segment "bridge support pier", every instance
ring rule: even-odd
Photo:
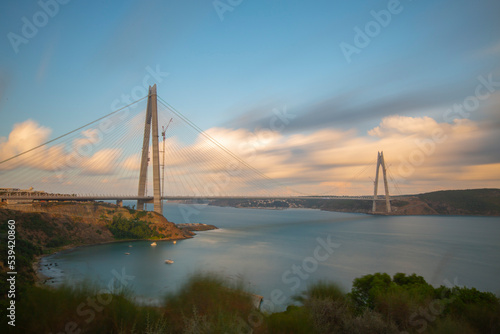
[[[123,207],[123,200],[116,200],[116,205],[120,207]]]
[[[146,113],[144,133],[139,181],[138,192],[139,197],[146,195],[146,187],[149,156],[148,157],[149,152],[150,136],[152,136],[152,151],[153,173],[153,181],[154,211],[162,215],[162,204],[160,184],[159,153],[158,117],[157,110],[157,95],[156,84],[149,87],[148,101]],[[141,200],[137,200],[137,210],[144,210],[145,201]]]
[[[386,212],[389,213],[391,212],[390,198],[388,185],[386,168],[384,159],[383,152],[378,152],[377,161],[376,174],[374,184],[374,193],[372,211],[373,213],[376,212],[376,202],[378,198],[377,194],[378,190],[378,186],[379,172],[380,166],[382,166],[383,175],[385,192],[386,206]]]

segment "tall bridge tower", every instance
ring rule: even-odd
[[[149,156],[148,156],[150,140],[150,136],[152,136],[153,190],[153,195],[154,211],[162,215],[162,203],[160,183],[159,145],[158,125],[157,96],[156,84],[149,87],[148,99],[146,113],[144,133],[139,181],[138,190],[138,196],[141,197],[146,195],[146,188],[148,165]],[[137,200],[137,210],[144,210],[145,201],[141,200]]]
[[[387,173],[384,159],[383,152],[378,152],[377,162],[376,173],[374,184],[374,194],[372,212],[376,212],[376,202],[378,197],[377,194],[378,189],[379,169],[381,165],[382,167],[383,175],[385,191],[386,205],[387,214],[391,212],[390,198],[388,185],[387,178]]]

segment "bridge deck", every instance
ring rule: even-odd
[[[105,195],[100,196],[86,195],[78,195],[74,196],[70,195],[52,195],[49,194],[45,195],[0,195],[0,199],[5,200],[41,200],[50,201],[84,201],[125,200],[142,200],[146,202],[153,201],[153,196],[127,196]],[[325,199],[348,200],[374,200],[373,196],[279,196],[275,197],[271,196],[163,196],[162,200],[204,200],[227,199],[269,200],[306,199]],[[378,201],[384,201],[385,197],[382,196],[374,199]],[[398,199],[401,197],[390,197],[391,200]]]

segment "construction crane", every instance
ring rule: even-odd
[[[163,151],[162,164],[162,184],[161,188],[162,194],[162,198],[164,195],[164,181],[165,177],[164,173],[165,165],[165,140],[166,136],[165,135],[168,128],[173,119],[171,118],[166,126],[162,126],[162,132],[163,144],[163,148],[162,153]]]

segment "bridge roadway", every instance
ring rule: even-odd
[[[118,201],[131,200],[141,200],[147,203],[153,203],[153,196],[128,196],[106,195],[69,195],[47,194],[36,194],[30,195],[28,194],[20,195],[0,194],[0,200],[33,200],[56,201],[101,201],[114,200]],[[299,199],[325,199],[348,200],[374,200],[373,196],[275,196],[277,197],[269,196],[194,196],[163,196],[161,200],[203,200],[226,199],[237,199],[260,200],[267,200],[271,199],[276,200]],[[376,199],[378,201],[385,201],[385,196],[381,196]],[[400,196],[396,197],[390,197],[391,200],[400,199]]]

